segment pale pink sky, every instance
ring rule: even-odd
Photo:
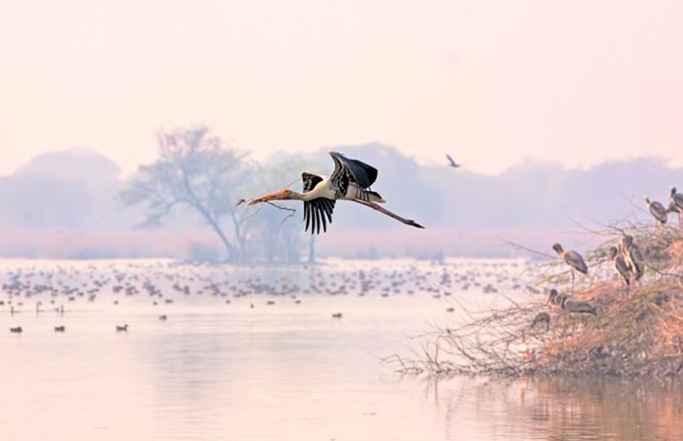
[[[495,173],[527,157],[561,161],[570,166],[585,166],[605,159],[657,154],[683,166],[683,1],[426,0],[406,2],[395,0],[324,1],[320,0],[263,1],[75,0],[46,1],[24,0],[3,5],[0,15],[0,173],[8,172],[38,153],[65,147],[88,145],[116,159],[129,171],[155,155],[154,133],[159,127],[204,122],[261,158],[280,148],[309,151],[321,146],[377,140],[394,145],[423,161],[440,161],[447,150],[474,170]]]

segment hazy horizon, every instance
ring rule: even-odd
[[[0,76],[0,146],[4,150],[0,174],[5,174],[44,152],[68,146],[88,145],[122,165],[127,174],[156,155],[155,133],[161,128],[203,123],[261,159],[279,150],[310,152],[326,146],[376,141],[394,146],[423,163],[440,163],[448,151],[475,173],[497,173],[526,159],[556,161],[570,167],[586,167],[606,160],[658,155],[674,165],[683,165],[683,83],[683,62],[677,55],[682,38],[683,4],[663,0],[651,2],[540,2],[529,0],[510,2],[438,1],[404,4],[383,0],[329,4],[307,0],[283,3],[273,2],[200,1],[188,6],[167,2],[117,2],[70,0],[57,3],[21,2],[0,16],[0,49],[5,56]]]

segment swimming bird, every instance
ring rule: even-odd
[[[339,319],[343,317],[342,313],[333,313],[332,316],[332,318],[337,318]]]
[[[128,330],[128,324],[123,324],[125,325],[117,325],[116,327],[116,331],[119,332],[127,332]]]
[[[668,211],[660,202],[656,201],[652,201],[646,196],[645,200],[651,214],[657,221],[661,225],[666,224],[668,219]]]
[[[449,166],[454,168],[458,168],[461,167],[461,164],[456,163],[452,157],[448,154],[446,154],[446,156],[449,162]]]
[[[21,326],[17,326],[19,327],[11,327],[10,329],[10,333],[16,333],[18,334],[23,332],[23,330]]]
[[[361,204],[408,225],[418,228],[425,228],[412,220],[404,218],[380,206],[386,201],[376,192],[369,189],[376,180],[378,175],[377,169],[361,161],[347,158],[340,153],[330,152],[335,168],[329,178],[306,172],[302,173],[303,193],[285,189],[258,197],[249,201],[248,205],[280,200],[299,200],[304,202],[304,212],[305,230],[311,229],[311,234],[318,234],[327,230],[327,223],[332,223],[332,216],[337,200],[344,200]]]
[[[628,265],[629,269],[636,281],[640,280],[644,274],[644,267],[642,255],[639,248],[635,242],[633,237],[627,234],[621,238],[619,247],[625,263]]]
[[[615,270],[616,270],[623,280],[626,286],[629,287],[631,280],[631,267],[627,264],[625,259],[623,255],[619,253],[618,247],[612,246],[609,250],[609,259],[613,262]]]
[[[63,326],[55,326],[54,328],[54,332],[59,333],[64,333],[65,331],[65,326],[61,325]]]
[[[566,264],[570,266],[571,270],[572,286],[572,290],[573,292],[575,277],[575,270],[585,275],[589,274],[588,273],[588,267],[583,258],[578,252],[574,251],[565,251],[560,243],[555,243],[552,248],[563,260]]]

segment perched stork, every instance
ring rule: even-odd
[[[619,251],[617,247],[611,246],[609,252],[609,258],[613,263],[617,274],[621,277],[625,284],[627,288],[630,286],[631,280],[631,267],[627,263],[623,255]]]
[[[578,252],[574,251],[565,251],[560,243],[555,243],[552,248],[563,260],[571,268],[572,286],[572,292],[574,288],[575,270],[585,275],[589,274],[588,273],[588,267],[585,262],[583,258]]]
[[[672,187],[670,194],[670,204],[668,208],[668,212],[674,212],[678,213],[679,217],[679,225],[683,228],[683,194],[677,192],[676,187]]]
[[[571,313],[582,313],[591,314],[597,317],[597,308],[593,305],[588,302],[572,300],[572,299],[568,297],[564,297],[561,304],[561,309],[568,311]]]
[[[559,305],[562,310],[565,310],[571,313],[585,313],[597,316],[597,308],[588,302],[582,301],[577,301],[572,299],[566,295],[560,294],[554,288],[550,292],[548,299],[546,303],[557,305]]]
[[[668,211],[660,202],[656,201],[652,201],[646,196],[645,201],[652,216],[658,221],[660,225],[666,224],[668,219]]]
[[[634,277],[635,281],[639,281],[644,274],[644,268],[642,255],[632,236],[628,235],[624,235],[621,240],[619,246],[624,262],[626,263],[631,273]]]
[[[450,154],[446,154],[446,156],[449,162],[449,166],[454,168],[458,168],[461,167],[461,164],[456,163]]]
[[[418,228],[425,228],[412,220],[401,217],[379,205],[386,201],[377,193],[369,189],[376,180],[378,175],[377,169],[361,161],[348,158],[339,153],[331,152],[335,167],[330,177],[326,178],[307,172],[302,172],[303,188],[303,193],[285,189],[258,197],[248,202],[248,206],[276,200],[299,200],[304,202],[304,220],[306,224],[305,228],[307,232],[310,225],[312,234],[318,234],[322,231],[326,233],[327,223],[332,223],[332,216],[337,200],[345,200],[357,203],[373,209],[405,224]]]
[[[670,192],[670,199],[678,210],[683,211],[683,194],[677,192],[677,191],[676,187],[672,187],[671,191]]]

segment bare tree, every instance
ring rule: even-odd
[[[159,146],[159,158],[151,164],[141,166],[134,177],[128,183],[120,195],[126,206],[144,205],[147,211],[146,218],[141,226],[158,226],[177,207],[186,206],[199,215],[219,238],[230,260],[243,260],[246,256],[246,241],[245,220],[235,208],[237,196],[249,175],[248,167],[244,159],[245,155],[228,145],[219,137],[211,135],[208,128],[202,127],[160,132],[157,137]],[[235,245],[226,235],[222,227],[222,223],[225,217],[230,217],[233,225]]]
[[[303,227],[298,220],[302,213],[300,204],[291,204],[289,210],[297,210],[288,213],[274,207],[266,206],[259,209],[258,220],[249,224],[250,228],[258,230],[258,234],[263,240],[263,256],[268,263],[277,260],[289,263],[295,263],[300,261],[303,235]],[[307,169],[307,162],[295,155],[276,161],[271,161],[267,166],[261,167],[255,175],[255,179],[252,183],[255,193],[262,192],[264,188],[279,188],[286,186],[301,188],[302,182],[298,171]]]

